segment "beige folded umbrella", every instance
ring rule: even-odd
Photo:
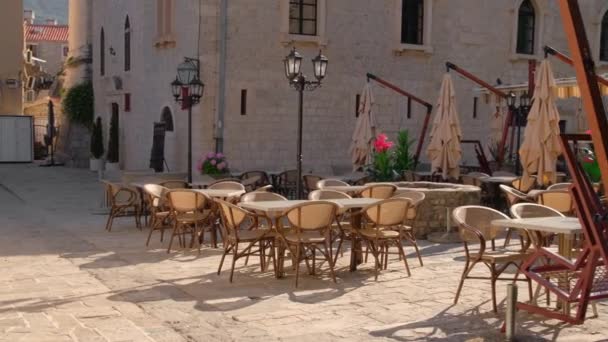
[[[354,171],[362,167],[371,163],[372,146],[375,135],[376,124],[372,109],[374,101],[373,95],[371,90],[371,86],[368,82],[364,88],[359,103],[358,117],[355,129],[353,133],[350,147],[351,159]]]
[[[430,136],[432,136],[427,150],[427,154],[431,162],[433,172],[441,171],[443,179],[454,178],[458,178],[460,174],[459,165],[462,156],[461,145],[460,147],[461,132],[455,100],[455,93],[451,77],[447,72],[443,79]]]
[[[502,99],[496,95],[492,95],[492,100],[491,105],[493,112],[491,115],[490,125],[491,131],[489,138],[490,143],[494,145],[499,144],[502,138],[504,123],[504,107],[502,103]]]
[[[542,183],[548,181],[556,183],[556,162],[558,157],[561,153],[559,138],[560,131],[559,124],[560,117],[555,102],[555,91],[556,83],[548,59],[541,62],[537,75],[532,106],[528,115],[527,125],[524,132],[524,140],[519,151],[520,155],[520,160],[523,170],[524,181],[533,174],[537,174],[537,182]]]

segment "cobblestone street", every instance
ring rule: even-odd
[[[166,254],[167,240],[161,245],[158,235],[153,235],[150,248],[144,247],[148,231],[136,230],[132,217],[117,219],[111,233],[104,231],[105,217],[101,211],[102,191],[95,174],[85,170],[58,168],[42,168],[35,165],[0,165],[0,178],[0,335],[1,341],[253,341],[364,341],[373,339],[391,341],[439,340],[462,341],[497,341],[503,338],[498,332],[504,315],[505,282],[499,283],[500,314],[496,315],[491,312],[490,283],[485,281],[466,281],[459,304],[452,303],[464,262],[462,245],[438,245],[421,241],[424,265],[420,268],[411,247],[407,247],[412,275],[408,278],[401,262],[393,260],[375,282],[372,262],[364,263],[356,273],[348,272],[348,253],[339,259],[337,267],[338,284],[332,283],[323,264],[320,275],[312,276],[302,271],[299,288],[294,289],[294,272],[288,269],[286,279],[276,280],[271,271],[260,273],[255,259],[246,266],[239,261],[233,284],[228,281],[229,271],[216,276],[221,250],[203,247],[200,257],[195,251],[177,251]],[[599,318],[588,319],[583,326],[571,326],[522,313],[518,314],[518,333],[527,340],[596,341],[608,339],[608,305],[598,302]],[[520,286],[520,300],[527,300],[526,286]],[[486,270],[479,266],[479,274]]]

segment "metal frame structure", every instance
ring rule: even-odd
[[[549,55],[555,56],[556,58],[565,63],[571,66],[573,66],[574,63],[572,59],[566,55],[550,46],[546,45],[544,48],[545,58]],[[608,86],[608,79],[602,77],[596,74],[596,78],[598,82],[605,86]]]
[[[526,303],[518,303],[517,308],[574,324],[580,324],[584,322],[589,301],[608,298],[608,210],[599,198],[578,162],[569,142],[592,140],[603,179],[608,180],[608,120],[604,109],[593,59],[577,0],[558,0],[560,10],[570,50],[573,54],[572,64],[575,68],[584,108],[591,128],[592,135],[562,135],[561,140],[565,158],[574,182],[570,189],[583,231],[585,242],[577,261],[572,262],[541,247],[522,265],[523,273],[546,288],[564,302],[578,304],[577,313],[573,316],[568,312],[558,312]],[[608,182],[603,181],[604,191],[608,190]]]
[[[495,87],[484,81],[480,79],[471,73],[464,69],[448,61],[446,64],[446,70],[448,71],[453,70],[457,72],[461,75],[470,80],[485,88],[489,91],[502,98],[506,99],[509,95]],[[509,128],[512,121],[512,114],[511,109],[509,109],[503,130],[501,141],[499,147],[498,159],[497,161],[499,166],[501,166],[503,161],[504,150]]]
[[[432,113],[433,105],[406,91],[371,73],[367,73],[367,79],[375,81],[384,86],[426,107],[427,110],[423,125],[423,127],[419,137],[415,155],[414,158],[414,170],[418,164],[420,155],[428,127],[430,119]]]

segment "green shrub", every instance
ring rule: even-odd
[[[93,87],[91,82],[85,82],[68,89],[64,96],[62,101],[63,107],[63,111],[71,122],[81,124],[91,129],[93,122],[94,102]]]
[[[118,147],[119,139],[119,128],[118,115],[113,114],[111,118],[110,125],[108,146],[107,161],[110,163],[117,163],[119,160],[119,145]]]
[[[394,170],[398,175],[402,175],[404,171],[413,169],[414,158],[410,153],[410,149],[414,142],[414,140],[410,139],[409,132],[408,130],[399,131],[398,136],[397,143],[395,147],[394,158]]]
[[[90,148],[91,154],[94,159],[99,159],[103,156],[104,152],[103,138],[102,129],[102,124],[101,119],[102,118],[98,117],[93,125],[93,129],[91,139],[91,144]]]

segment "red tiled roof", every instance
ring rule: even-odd
[[[25,38],[26,42],[46,41],[55,42],[68,42],[68,34],[69,30],[67,25],[53,25],[31,24],[26,24],[24,28],[25,34]]]

